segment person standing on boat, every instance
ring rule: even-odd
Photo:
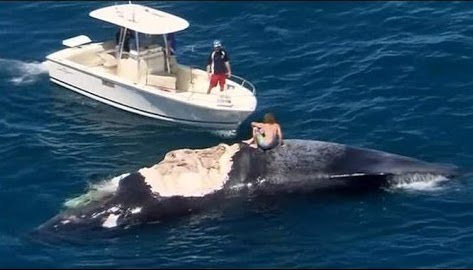
[[[208,61],[207,70],[210,82],[207,94],[210,94],[211,90],[218,84],[220,85],[220,91],[223,91],[227,76],[230,77],[231,75],[231,70],[228,53],[226,51],[222,46],[221,42],[219,40],[215,40],[213,44],[213,50],[209,56]]]
[[[130,39],[134,39],[134,32],[131,30],[126,29],[126,30],[123,47],[123,52],[125,52],[129,53],[130,51]],[[119,43],[121,35],[121,31],[119,28],[115,36],[115,38],[116,45],[119,45]]]

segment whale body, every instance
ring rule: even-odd
[[[185,216],[208,208],[224,200],[246,195],[259,196],[300,192],[311,192],[321,190],[349,190],[360,191],[375,190],[395,184],[410,175],[429,176],[455,177],[458,173],[457,167],[452,165],[431,163],[407,157],[376,150],[354,147],[337,143],[309,140],[296,140],[286,139],[283,145],[267,151],[252,148],[244,144],[237,143],[232,145],[223,144],[203,149],[182,149],[168,152],[162,161],[151,167],[146,168],[114,178],[108,191],[99,193],[93,190],[71,201],[66,209],[42,225],[37,229],[55,232],[88,228],[108,228],[123,227],[152,222],[161,222],[167,219]]]

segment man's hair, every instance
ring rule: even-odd
[[[276,120],[273,114],[271,113],[266,113],[264,116],[264,123],[267,123],[272,124],[276,123]]]

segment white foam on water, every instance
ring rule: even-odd
[[[86,193],[77,197],[67,200],[63,205],[69,208],[74,208],[88,204],[92,201],[96,201],[115,192],[118,189],[119,181],[125,177],[129,175],[129,172],[124,174],[120,175],[109,180],[106,180],[96,184],[92,184],[89,188],[89,191]]]
[[[450,180],[447,177],[439,175],[429,174],[419,174],[411,174],[393,177],[390,181],[391,185],[390,189],[392,190],[399,189],[411,191],[434,191],[442,189],[439,184],[445,181]]]
[[[235,138],[237,135],[237,131],[235,130],[213,130],[215,131],[210,131],[210,133],[216,136],[227,139]]]
[[[17,86],[31,84],[37,81],[40,75],[48,73],[46,62],[39,62],[35,61],[31,62],[26,62],[18,60],[10,59],[6,59],[0,58],[0,72],[5,72],[12,77],[9,80],[9,82]]]

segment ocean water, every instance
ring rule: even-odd
[[[419,183],[399,185],[388,190],[355,196],[336,194],[280,197],[265,201],[247,201],[162,224],[148,224],[109,234],[92,234],[81,239],[34,239],[29,233],[60,211],[67,200],[86,192],[89,186],[159,162],[168,151],[180,148],[204,148],[223,142],[230,143],[248,137],[248,126],[243,126],[234,137],[163,126],[97,102],[50,83],[42,63],[46,55],[61,48],[61,40],[80,34],[87,34],[95,40],[113,36],[115,28],[87,16],[90,11],[116,2],[0,2],[0,267],[60,267],[97,268],[114,267],[335,267],[457,268],[473,267],[473,178],[471,174],[473,157],[473,3],[465,2],[163,2],[154,1],[142,3],[186,18],[192,26],[177,35],[179,60],[185,63],[203,67],[213,39],[220,38],[230,54],[233,72],[253,82],[257,89],[259,104],[252,120],[271,110],[282,124],[285,138],[324,140],[386,151],[433,162],[450,163],[461,167],[466,173],[457,179],[428,179]]]

